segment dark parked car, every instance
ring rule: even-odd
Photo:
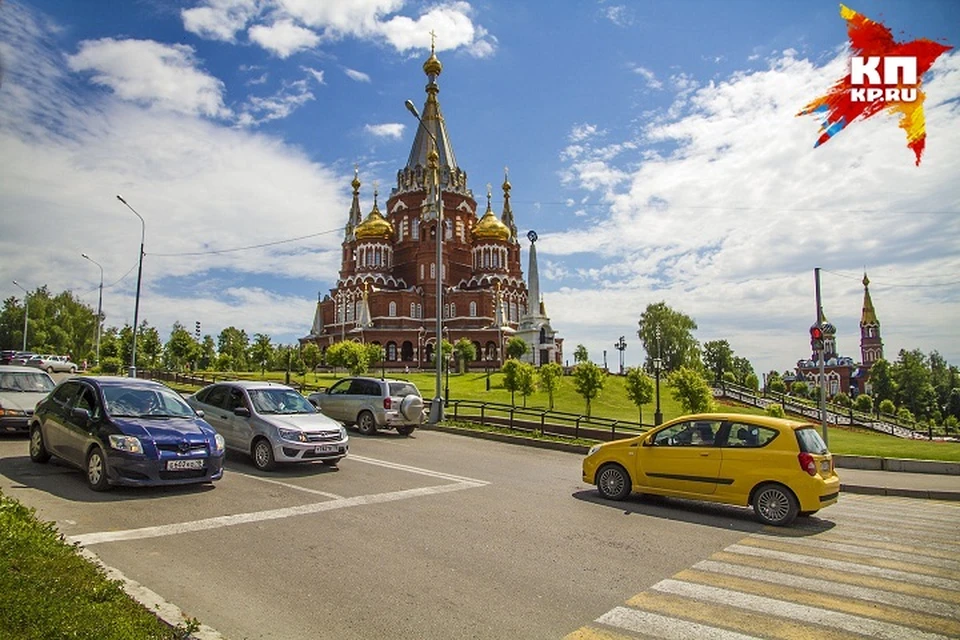
[[[38,355],[37,353],[26,351],[19,351],[14,354],[9,360],[8,364],[19,366],[24,366],[30,360]]]
[[[13,358],[18,352],[14,350],[2,350],[0,353],[0,365],[5,365],[9,364]]]
[[[69,379],[59,384],[37,407],[30,424],[30,457],[34,462],[44,463],[53,455],[84,470],[89,486],[96,491],[106,490],[111,485],[145,486],[212,482],[223,477],[224,439],[173,390],[158,382],[118,377],[83,377]]]

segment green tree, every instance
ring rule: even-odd
[[[368,352],[364,345],[354,341],[346,340],[331,345],[327,350],[327,361],[331,366],[340,367],[348,370],[353,375],[361,375],[368,370]]]
[[[625,384],[625,388],[628,398],[637,406],[639,414],[639,418],[638,422],[642,424],[642,405],[651,402],[654,396],[654,380],[639,367],[631,367],[626,369]]]
[[[791,394],[801,398],[807,398],[810,393],[810,388],[807,382],[801,380],[797,380],[792,383],[791,388]]]
[[[536,389],[536,369],[532,364],[528,363],[520,362],[517,371],[517,390],[523,398],[523,406],[527,407],[527,399]]]
[[[588,361],[577,364],[573,370],[573,378],[575,390],[585,399],[587,416],[591,416],[591,403],[594,398],[598,396],[605,383],[606,373],[594,363]]]
[[[459,369],[460,373],[467,373],[469,362],[475,360],[477,356],[475,344],[466,338],[460,338],[454,345],[453,349],[456,356],[456,359],[459,364]]]
[[[539,370],[540,388],[547,392],[549,401],[549,409],[553,411],[554,405],[554,393],[558,388],[563,375],[563,367],[557,363],[553,362],[541,366]]]
[[[205,334],[199,347],[198,365],[199,369],[204,370],[210,369],[214,364],[216,357],[216,346],[211,335]]]
[[[385,362],[386,356],[386,351],[382,345],[374,343],[368,343],[365,345],[366,351],[366,356],[368,365],[368,369],[373,367],[378,364],[382,366]]]
[[[638,335],[644,346],[647,356],[644,368],[648,371],[653,371],[653,358],[661,357],[664,371],[671,372],[683,367],[694,369],[701,369],[700,349],[691,332],[697,329],[697,324],[693,319],[680,312],[673,310],[663,302],[648,304],[645,311],[640,317]],[[656,335],[659,327],[659,339]]]
[[[574,352],[574,358],[575,364],[585,363],[589,361],[589,356],[587,348],[582,344],[578,344]]]
[[[831,399],[833,403],[845,408],[850,408],[853,403],[850,397],[847,393],[843,392],[839,392]]]
[[[745,380],[745,386],[750,389],[754,391],[759,391],[759,379],[755,373],[750,373]]]
[[[263,333],[258,333],[254,335],[254,341],[250,351],[254,364],[259,365],[261,369],[261,374],[263,377],[267,365],[272,359],[274,350],[270,336]]]
[[[894,401],[896,396],[896,384],[893,378],[890,363],[884,359],[879,359],[873,363],[870,369],[869,378],[869,382],[871,389],[871,393],[875,401],[879,403],[885,400],[889,400]]]
[[[930,381],[934,388],[936,395],[936,404],[938,408],[942,409],[946,407],[948,403],[951,390],[956,386],[957,378],[957,369],[948,365],[944,358],[935,350],[929,354],[928,359],[930,374]]]
[[[697,413],[709,411],[713,403],[711,389],[698,370],[685,367],[681,367],[669,375],[668,383],[672,388],[672,394],[674,398],[681,406],[686,413]]]
[[[747,379],[752,375],[756,376],[750,361],[745,358],[737,356],[733,356],[731,364],[731,368],[734,374],[736,383],[742,386],[747,386]]]
[[[896,415],[897,419],[902,422],[911,423],[915,422],[915,417],[913,413],[906,407],[901,407],[897,410]]]
[[[249,370],[249,361],[248,357],[249,339],[245,331],[237,328],[233,326],[229,326],[222,330],[218,337],[218,352],[221,357],[227,356],[234,371],[245,371]]]
[[[873,398],[867,394],[859,394],[854,402],[854,408],[858,411],[864,413],[871,413],[873,410]]]
[[[527,353],[529,347],[527,343],[521,338],[514,336],[507,341],[506,348],[507,358],[518,359]]]
[[[936,406],[937,396],[931,380],[931,374],[926,357],[919,349],[911,351],[901,350],[897,362],[893,368],[893,376],[896,383],[896,392],[894,400],[901,407],[907,407],[913,416],[925,420],[929,418]]]
[[[141,324],[138,333],[138,368],[144,368],[155,369],[160,363],[160,359],[163,349],[163,344],[158,331],[155,327],[151,327],[145,319]]]
[[[515,407],[515,392],[520,389],[520,371],[521,365],[520,361],[514,358],[510,358],[504,364],[502,368],[503,378],[503,385],[506,390],[510,391],[511,395],[511,405]]]
[[[706,369],[712,373],[714,382],[718,382],[723,379],[724,372],[732,370],[733,352],[727,340],[715,340],[704,343],[703,348],[703,362]]]
[[[317,381],[316,368],[321,360],[321,353],[319,348],[316,343],[310,342],[302,347],[301,352],[301,356],[305,364],[307,369],[314,372],[314,380]],[[262,362],[254,356],[255,362]],[[255,340],[259,336],[263,334],[255,334]],[[255,341],[253,351],[255,351],[257,346]]]
[[[192,334],[178,321],[173,324],[170,337],[165,346],[164,353],[164,361],[166,366],[170,369],[176,371],[180,371],[184,369],[188,363],[192,362],[198,346]]]

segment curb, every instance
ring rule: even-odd
[[[928,490],[872,486],[856,485],[849,485],[841,482],[840,493],[901,497],[947,501],[960,502],[960,492],[952,491]]]

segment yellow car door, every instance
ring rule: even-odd
[[[698,420],[679,423],[655,433],[637,448],[638,478],[641,485],[661,490],[666,493],[682,494],[691,496],[712,494],[716,492],[722,457],[721,449],[713,444],[721,425],[720,421]]]

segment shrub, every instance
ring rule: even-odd
[[[784,418],[785,414],[784,410],[781,404],[777,403],[772,403],[766,406],[765,413],[767,415],[778,418]]]
[[[102,373],[107,374],[116,374],[120,372],[123,365],[119,357],[105,357],[101,359],[99,368]]]
[[[866,394],[861,394],[855,399],[854,406],[856,410],[865,413],[870,413],[873,408],[873,401],[872,397]]]
[[[848,408],[852,406],[852,401],[850,397],[845,392],[841,392],[832,397],[832,402],[836,404],[845,408]]]
[[[896,412],[896,407],[892,400],[888,399],[884,399],[879,405],[879,409],[880,413],[889,416],[893,416]]]
[[[809,387],[807,383],[803,381],[794,381],[791,387],[791,393],[801,398],[806,398],[809,394]]]

